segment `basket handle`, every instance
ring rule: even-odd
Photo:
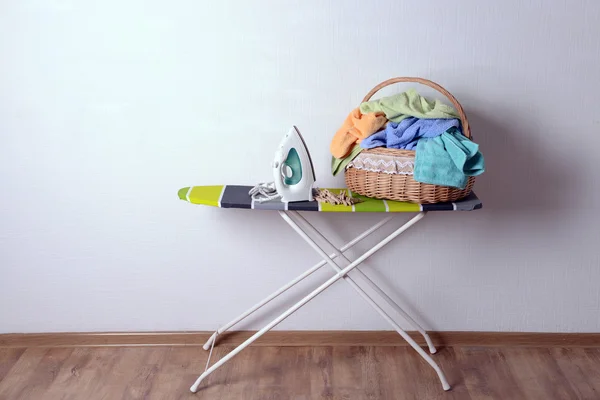
[[[377,85],[366,95],[362,101],[363,102],[369,101],[374,94],[384,87],[397,83],[404,82],[410,82],[419,83],[430,87],[441,93],[449,99],[456,109],[460,118],[463,132],[462,132],[465,137],[471,139],[470,127],[465,113],[463,108],[456,98],[449,92],[437,83],[426,79],[413,77],[398,77],[389,79]]]

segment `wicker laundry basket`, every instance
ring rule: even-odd
[[[475,177],[469,177],[467,185],[464,189],[421,183],[414,180],[412,175],[377,172],[355,168],[350,165],[345,172],[345,179],[347,187],[353,192],[369,197],[375,198],[417,203],[435,203],[459,200],[469,195],[475,182]],[[371,90],[364,98],[362,102],[369,101],[376,92],[385,87],[396,83],[405,82],[419,83],[430,87],[438,91],[447,97],[455,107],[460,117],[463,136],[471,139],[469,123],[462,107],[455,97],[445,89],[436,83],[422,78],[399,77],[384,81]],[[396,156],[404,158],[415,158],[415,151],[409,150],[392,149],[381,147],[372,149],[364,149],[361,154]]]

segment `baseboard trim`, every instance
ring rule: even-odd
[[[202,346],[213,332],[111,332],[91,333],[50,333],[0,334],[0,348],[17,347],[85,347],[126,346]],[[600,347],[600,333],[534,333],[444,331],[440,332],[428,332],[435,345],[444,346],[513,346],[544,347]],[[270,331],[254,343],[258,346],[405,346],[408,344],[394,331]],[[219,337],[218,343],[224,345],[238,345],[255,333],[254,331],[234,331],[225,333]],[[416,332],[408,332],[419,344],[424,345],[423,338]]]

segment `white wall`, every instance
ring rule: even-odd
[[[434,213],[376,256],[367,271],[408,308],[421,314],[424,325],[435,330],[600,331],[599,180],[600,106],[600,2],[594,0],[414,1],[298,1],[224,2],[116,0],[96,1],[54,0],[2,1],[0,16],[0,332],[151,330],[212,330],[319,259],[275,213],[212,209],[179,202],[176,191],[183,186],[227,183],[250,184],[270,179],[273,150],[290,125],[297,124],[310,145],[320,186],[343,186],[343,178],[330,176],[328,142],[347,114],[373,85],[393,76],[423,76],[443,84],[463,102],[489,167],[475,186],[485,209],[474,213]],[[339,283],[277,328],[282,329],[388,329],[387,325],[344,284]],[[375,215],[310,215],[306,216],[343,243],[378,219]],[[330,274],[325,269],[283,301],[286,306]],[[238,327],[257,328],[265,317]],[[374,239],[357,247],[365,251]],[[267,317],[283,307],[272,306]]]

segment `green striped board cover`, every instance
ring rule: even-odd
[[[409,212],[432,211],[470,211],[482,208],[482,203],[473,192],[467,197],[459,201],[433,204],[418,204],[377,199],[365,197],[348,191],[348,189],[328,189],[335,193],[346,191],[350,196],[358,198],[364,201],[351,206],[334,205],[312,201],[295,202],[285,203],[278,200],[261,203],[253,201],[248,193],[252,187],[239,185],[214,185],[212,186],[198,186],[186,187],[179,190],[178,195],[180,199],[195,204],[226,208],[234,208],[264,210],[286,210],[332,212]]]

